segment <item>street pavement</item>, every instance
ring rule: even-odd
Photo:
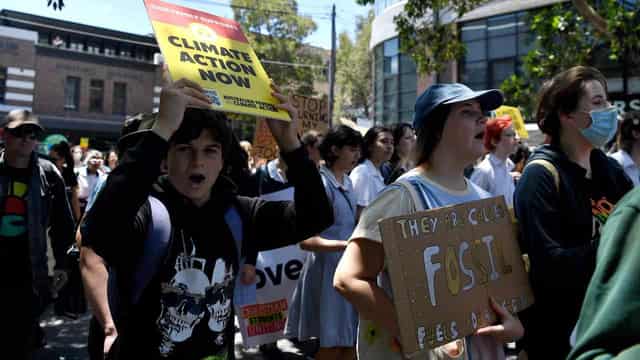
[[[51,310],[44,314],[41,324],[45,331],[46,335],[47,345],[35,353],[34,360],[88,360],[87,340],[90,315],[88,313],[74,320],[66,317],[61,317],[55,316]],[[261,354],[257,348],[244,349],[241,342],[240,334],[236,333],[235,343],[236,353],[236,358],[243,360],[269,360],[273,359],[292,360],[302,360],[313,359],[312,355],[314,346],[310,343],[301,344],[299,347],[287,340],[281,340],[277,343],[281,353],[271,357],[266,357]]]

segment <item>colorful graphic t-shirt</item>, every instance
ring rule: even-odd
[[[0,261],[1,273],[11,276],[2,276],[3,287],[14,289],[23,288],[30,283],[31,276],[30,267],[29,247],[27,235],[27,202],[29,169],[19,169],[7,167],[5,171],[9,179],[6,189],[3,189],[0,200]]]

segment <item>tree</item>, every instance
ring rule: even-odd
[[[452,60],[459,59],[464,53],[464,47],[460,40],[454,23],[455,19],[460,18],[479,5],[486,3],[486,0],[408,0],[404,7],[404,11],[394,18],[403,52],[412,56],[420,73],[429,73],[441,70]],[[600,38],[609,38],[612,54],[618,56],[624,51],[622,43],[627,42],[631,43],[633,48],[638,49],[638,38],[640,34],[638,24],[640,5],[639,1],[605,0],[598,1],[598,7],[591,6],[587,0],[571,0],[574,7],[580,15],[580,21],[584,22],[594,29],[591,33]],[[356,0],[360,5],[373,4],[375,0]]]
[[[624,72],[637,67],[640,61],[640,1],[618,0],[599,0],[593,6],[586,0],[572,0],[572,3],[565,3],[533,11],[530,20],[531,27],[536,36],[536,42],[533,48],[523,61],[523,74],[519,76],[512,76],[503,83],[502,88],[510,104],[519,105],[527,110],[532,110],[535,89],[540,86],[541,82],[554,74],[577,64],[590,64],[596,61],[595,57],[603,52],[608,52],[609,61],[620,61]],[[412,56],[421,74],[441,71],[451,60],[460,59],[464,54],[465,49],[458,35],[454,21],[485,2],[485,0],[409,0],[406,4],[403,12],[394,18],[398,32],[402,51]],[[375,0],[355,0],[361,4],[371,4]]]
[[[576,65],[594,65],[602,67],[608,63],[618,65],[623,71],[623,81],[626,81],[625,73],[636,68],[640,63],[638,56],[640,52],[640,17],[638,13],[640,4],[636,4],[635,8],[625,8],[624,4],[613,0],[600,1],[598,8],[594,8],[582,1],[574,0],[573,7],[565,4],[557,4],[552,7],[540,9],[532,13],[529,20],[531,29],[537,36],[535,46],[523,59],[523,72],[518,76],[514,75],[504,81],[501,87],[509,103],[523,108],[525,114],[533,114],[536,91],[545,79],[549,79],[552,75]]]
[[[231,0],[235,20],[239,22],[257,54],[261,60],[276,61],[282,63],[294,63],[312,65],[322,65],[322,59],[317,50],[303,44],[304,39],[316,30],[316,23],[309,17],[298,15],[298,3],[294,0],[264,0],[257,2],[250,0]],[[314,95],[313,85],[314,80],[322,75],[319,71],[312,67],[268,63],[262,63],[270,76],[282,89],[305,95]]]
[[[336,68],[336,95],[334,117],[336,119],[342,116],[353,118],[360,116],[369,117],[369,112],[371,96],[372,76],[372,59],[369,53],[369,46],[371,31],[371,26],[374,15],[372,10],[366,17],[360,16],[356,17],[356,39],[353,43],[346,32],[339,35],[339,47],[337,51]]]

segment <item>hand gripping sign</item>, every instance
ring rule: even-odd
[[[145,4],[159,45],[169,69],[172,79],[186,78],[199,84],[205,89],[205,93],[211,100],[213,109],[222,111],[240,113],[290,121],[289,113],[274,107],[280,102],[271,95],[270,79],[242,31],[240,25],[235,21],[188,8],[156,0],[145,0]]]
[[[508,310],[515,313],[533,304],[533,296],[525,270],[517,240],[517,230],[502,196],[382,220],[379,224],[393,291],[395,307],[401,331],[402,351],[409,357],[474,333],[477,329],[495,323],[496,317],[489,304],[489,296],[493,297]]]

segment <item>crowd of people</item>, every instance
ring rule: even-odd
[[[63,143],[52,146],[47,157],[35,153],[38,138],[44,130],[35,116],[27,111],[13,111],[6,116],[3,135],[4,149],[0,159],[0,186],[3,209],[0,221],[0,252],[4,290],[16,295],[0,297],[17,328],[1,340],[19,352],[18,358],[27,360],[38,343],[38,317],[57,294],[56,311],[65,314],[86,312],[85,297],[94,315],[88,340],[91,359],[234,359],[234,310],[232,302],[237,276],[244,285],[255,284],[257,253],[298,243],[308,253],[290,304],[284,336],[299,341],[314,339],[319,345],[315,359],[403,359],[399,325],[378,222],[383,219],[502,195],[518,220],[520,250],[528,257],[529,279],[535,298],[534,305],[514,315],[492,298],[485,299],[498,320],[465,337],[423,353],[421,359],[507,359],[507,343],[517,343],[514,354],[531,359],[639,358],[640,350],[639,267],[636,236],[640,230],[640,192],[632,188],[640,182],[640,112],[631,111],[621,115],[609,102],[605,77],[595,68],[577,66],[554,76],[540,88],[538,105],[532,117],[546,136],[545,144],[528,144],[520,139],[509,116],[489,118],[487,114],[504,103],[503,93],[494,89],[475,91],[460,83],[432,84],[416,99],[414,123],[371,127],[364,135],[342,124],[322,133],[311,131],[299,137],[297,111],[274,84],[271,92],[293,121],[266,120],[279,148],[279,157],[262,164],[254,158],[249,141],[239,141],[229,128],[225,113],[210,110],[210,101],[200,86],[184,78],[167,85],[161,91],[159,113],[134,116],[126,120],[117,149],[105,153]],[[262,345],[264,356],[277,356],[277,344]]]

